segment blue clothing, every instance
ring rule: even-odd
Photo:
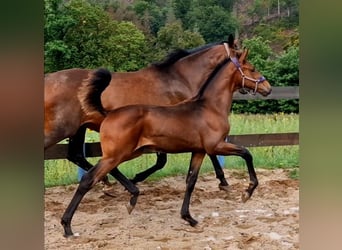
[[[217,155],[217,158],[221,167],[224,168],[225,160],[225,159],[223,155]],[[228,142],[228,137],[226,137],[224,141],[227,142]]]
[[[86,171],[80,167],[78,167],[78,171],[77,176],[78,181],[80,181],[83,176],[87,171]],[[85,142],[83,145],[83,152],[85,152]]]
[[[81,167],[78,167],[78,171],[77,176],[78,181],[80,181],[83,176],[87,171],[83,170]]]
[[[217,155],[217,158],[221,167],[223,168],[224,167],[225,159],[223,155]]]

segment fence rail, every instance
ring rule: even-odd
[[[262,99],[266,100],[273,99],[277,100],[280,99],[299,99],[299,86],[291,86],[287,87],[272,87],[272,93],[266,97],[261,96],[258,92],[255,96],[251,95],[244,95],[238,92],[235,92],[233,96],[234,101],[235,100],[245,100],[258,99]]]
[[[299,133],[273,133],[269,134],[258,134],[236,135],[232,135],[228,136],[228,140],[233,143],[247,147],[279,146],[298,145],[299,143]],[[290,87],[273,87],[272,93],[268,97],[263,97],[257,93],[255,96],[247,95],[243,95],[236,92],[233,97],[233,99],[238,100],[261,99],[299,99],[299,86],[294,86]],[[66,159],[67,156],[68,146],[67,144],[56,144],[45,151],[44,160],[56,159]],[[95,143],[85,143],[85,153],[86,157],[97,157],[102,155],[100,144],[99,141]]]
[[[242,146],[249,147],[277,146],[298,145],[299,143],[299,133],[274,133],[272,134],[259,134],[237,135],[232,135],[228,136],[228,141]],[[44,158],[45,160],[56,159],[66,159],[68,148],[68,144],[57,144],[46,150]],[[100,144],[98,141],[94,143],[85,143],[85,153],[86,157],[97,157],[102,155]]]

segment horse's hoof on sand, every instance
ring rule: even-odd
[[[64,234],[64,237],[70,239],[79,237],[81,235],[79,233],[75,233],[70,235]]]
[[[198,222],[194,220],[194,221],[191,222],[189,221],[190,226],[195,227],[198,223]]]
[[[242,202],[244,203],[250,198],[250,194],[248,192],[244,192],[241,197]]]
[[[113,187],[111,186],[104,186],[102,190],[104,194],[111,197],[115,197],[115,193]]]
[[[230,190],[230,186],[228,185],[223,185],[219,184],[219,189],[224,191],[229,192]]]
[[[190,216],[182,216],[182,220],[183,219],[189,223],[191,225],[189,226],[195,227],[198,223],[198,221],[194,219]]]
[[[127,210],[130,215],[133,210],[134,208],[134,206],[133,206],[129,203],[130,204],[126,205]]]

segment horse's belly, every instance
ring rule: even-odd
[[[139,146],[139,150],[142,150],[144,154],[145,153],[161,152],[168,153],[174,153],[195,152],[202,152],[203,148],[199,141],[194,138],[189,139],[189,137],[169,137],[171,136],[165,137],[161,136],[161,137],[150,138],[148,139],[142,140]]]

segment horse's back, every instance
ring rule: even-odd
[[[90,71],[91,70],[85,69],[74,68],[72,69],[68,69],[46,74],[44,78],[44,84],[45,89],[50,89],[48,88],[54,87],[55,88],[55,92],[58,91],[58,88],[64,89],[67,88],[74,89],[78,87],[79,87],[83,80],[87,78]]]
[[[174,80],[171,75],[167,77],[154,69],[151,65],[150,67],[134,72],[118,72],[112,73],[112,78],[110,84],[104,91],[102,95],[102,104],[106,110],[112,110],[123,106],[140,104],[155,105],[168,105],[180,102],[190,96],[192,95],[184,85],[184,83]]]

